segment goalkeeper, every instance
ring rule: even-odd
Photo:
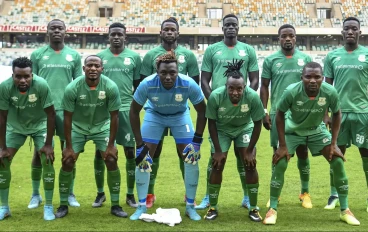
[[[202,142],[202,136],[206,125],[205,110],[206,107],[203,94],[198,85],[192,78],[178,73],[178,61],[172,51],[157,58],[157,73],[145,78],[138,87],[134,95],[130,110],[130,120],[137,146],[136,155],[136,183],[139,201],[139,205],[136,211],[130,218],[132,220],[138,220],[141,214],[146,213],[147,209],[146,204],[146,198],[148,190],[152,160],[150,155],[154,154],[165,128],[170,128],[178,148],[183,151],[183,157],[185,174],[184,178],[187,198],[186,215],[193,220],[200,220],[201,217],[197,214],[194,208],[194,201],[196,193],[199,175],[198,161],[200,158],[200,146]],[[188,100],[189,98],[197,112],[196,131],[194,130],[189,111]],[[145,113],[141,131],[140,128],[140,112],[144,105]]]

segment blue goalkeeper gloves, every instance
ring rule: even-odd
[[[143,172],[150,172],[152,171],[151,166],[153,162],[153,161],[149,154],[149,149],[145,143],[141,144],[143,145],[137,146],[136,151],[136,157],[135,159],[136,165],[142,173]]]
[[[195,133],[193,138],[192,142],[187,145],[183,151],[183,155],[186,156],[184,162],[195,165],[197,163],[201,156],[200,153],[200,147],[203,140],[202,135]]]

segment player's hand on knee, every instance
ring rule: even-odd
[[[74,163],[76,160],[76,155],[73,149],[71,148],[65,148],[64,150],[63,148],[62,157],[62,161],[63,163],[67,161],[69,159],[73,160]]]
[[[184,162],[195,165],[197,163],[201,156],[200,153],[200,147],[203,140],[202,135],[195,133],[193,138],[192,142],[187,145],[184,149],[183,152],[183,156],[185,156],[185,158]]]
[[[103,160],[107,160],[105,159],[108,158],[110,156],[116,160],[118,160],[118,151],[116,147],[114,146],[107,146],[106,151],[102,153],[102,156]]]
[[[265,129],[270,130],[271,128],[271,120],[268,113],[267,113],[263,119],[263,125]]]
[[[5,168],[5,164],[3,160],[3,159],[7,158],[10,162],[12,158],[12,157],[8,150],[9,149],[4,148],[6,149],[0,149],[0,165]]]
[[[222,170],[226,159],[226,153],[222,152],[215,152],[212,158],[212,165],[213,169],[218,170]]]
[[[331,144],[330,146],[329,153],[329,160],[327,161],[332,161],[333,157],[334,156],[342,158],[344,161],[345,163],[346,159],[345,160],[344,156],[338,146],[336,145]]]
[[[53,145],[45,145],[38,151],[38,155],[41,156],[43,152],[44,153],[46,157],[46,165],[50,164],[49,163],[53,164],[55,158],[54,155],[54,150],[52,146]]]
[[[151,166],[153,162],[153,161],[149,154],[149,150],[148,146],[144,143],[141,145],[136,147],[136,157],[135,159],[136,165],[142,173],[143,172],[150,172],[152,171]]]
[[[246,149],[245,153],[243,157],[244,157],[244,162],[247,167],[255,167],[256,165],[256,159],[255,152],[252,151],[254,150]]]
[[[286,157],[287,161],[291,160],[290,159],[290,155],[289,154],[286,146],[279,146],[279,147],[274,154],[273,159],[273,163],[274,165],[278,163],[282,158]]]

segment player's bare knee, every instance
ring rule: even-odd
[[[100,151],[96,149],[95,154],[95,158],[98,159],[102,159],[102,156]]]
[[[113,171],[117,169],[117,160],[114,158],[110,156],[108,156],[105,160],[106,167],[108,171]]]
[[[134,152],[134,148],[132,147],[125,147],[124,149],[125,155],[127,159],[131,159],[135,158]]]
[[[75,161],[71,158],[69,158],[64,161],[62,161],[62,169],[65,171],[69,172],[73,170],[75,163]]]

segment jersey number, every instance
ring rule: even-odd
[[[364,142],[364,136],[362,135],[356,134],[356,142],[360,144],[363,144]]]
[[[128,133],[127,135],[126,133],[125,139],[129,142],[131,138],[130,137],[130,133]]]
[[[190,129],[188,124],[185,125],[186,127],[187,132],[190,132]]]
[[[250,138],[248,134],[244,134],[246,135],[243,135],[243,143],[249,143],[250,142]]]
[[[105,137],[106,145],[107,147],[109,142],[109,137]]]

